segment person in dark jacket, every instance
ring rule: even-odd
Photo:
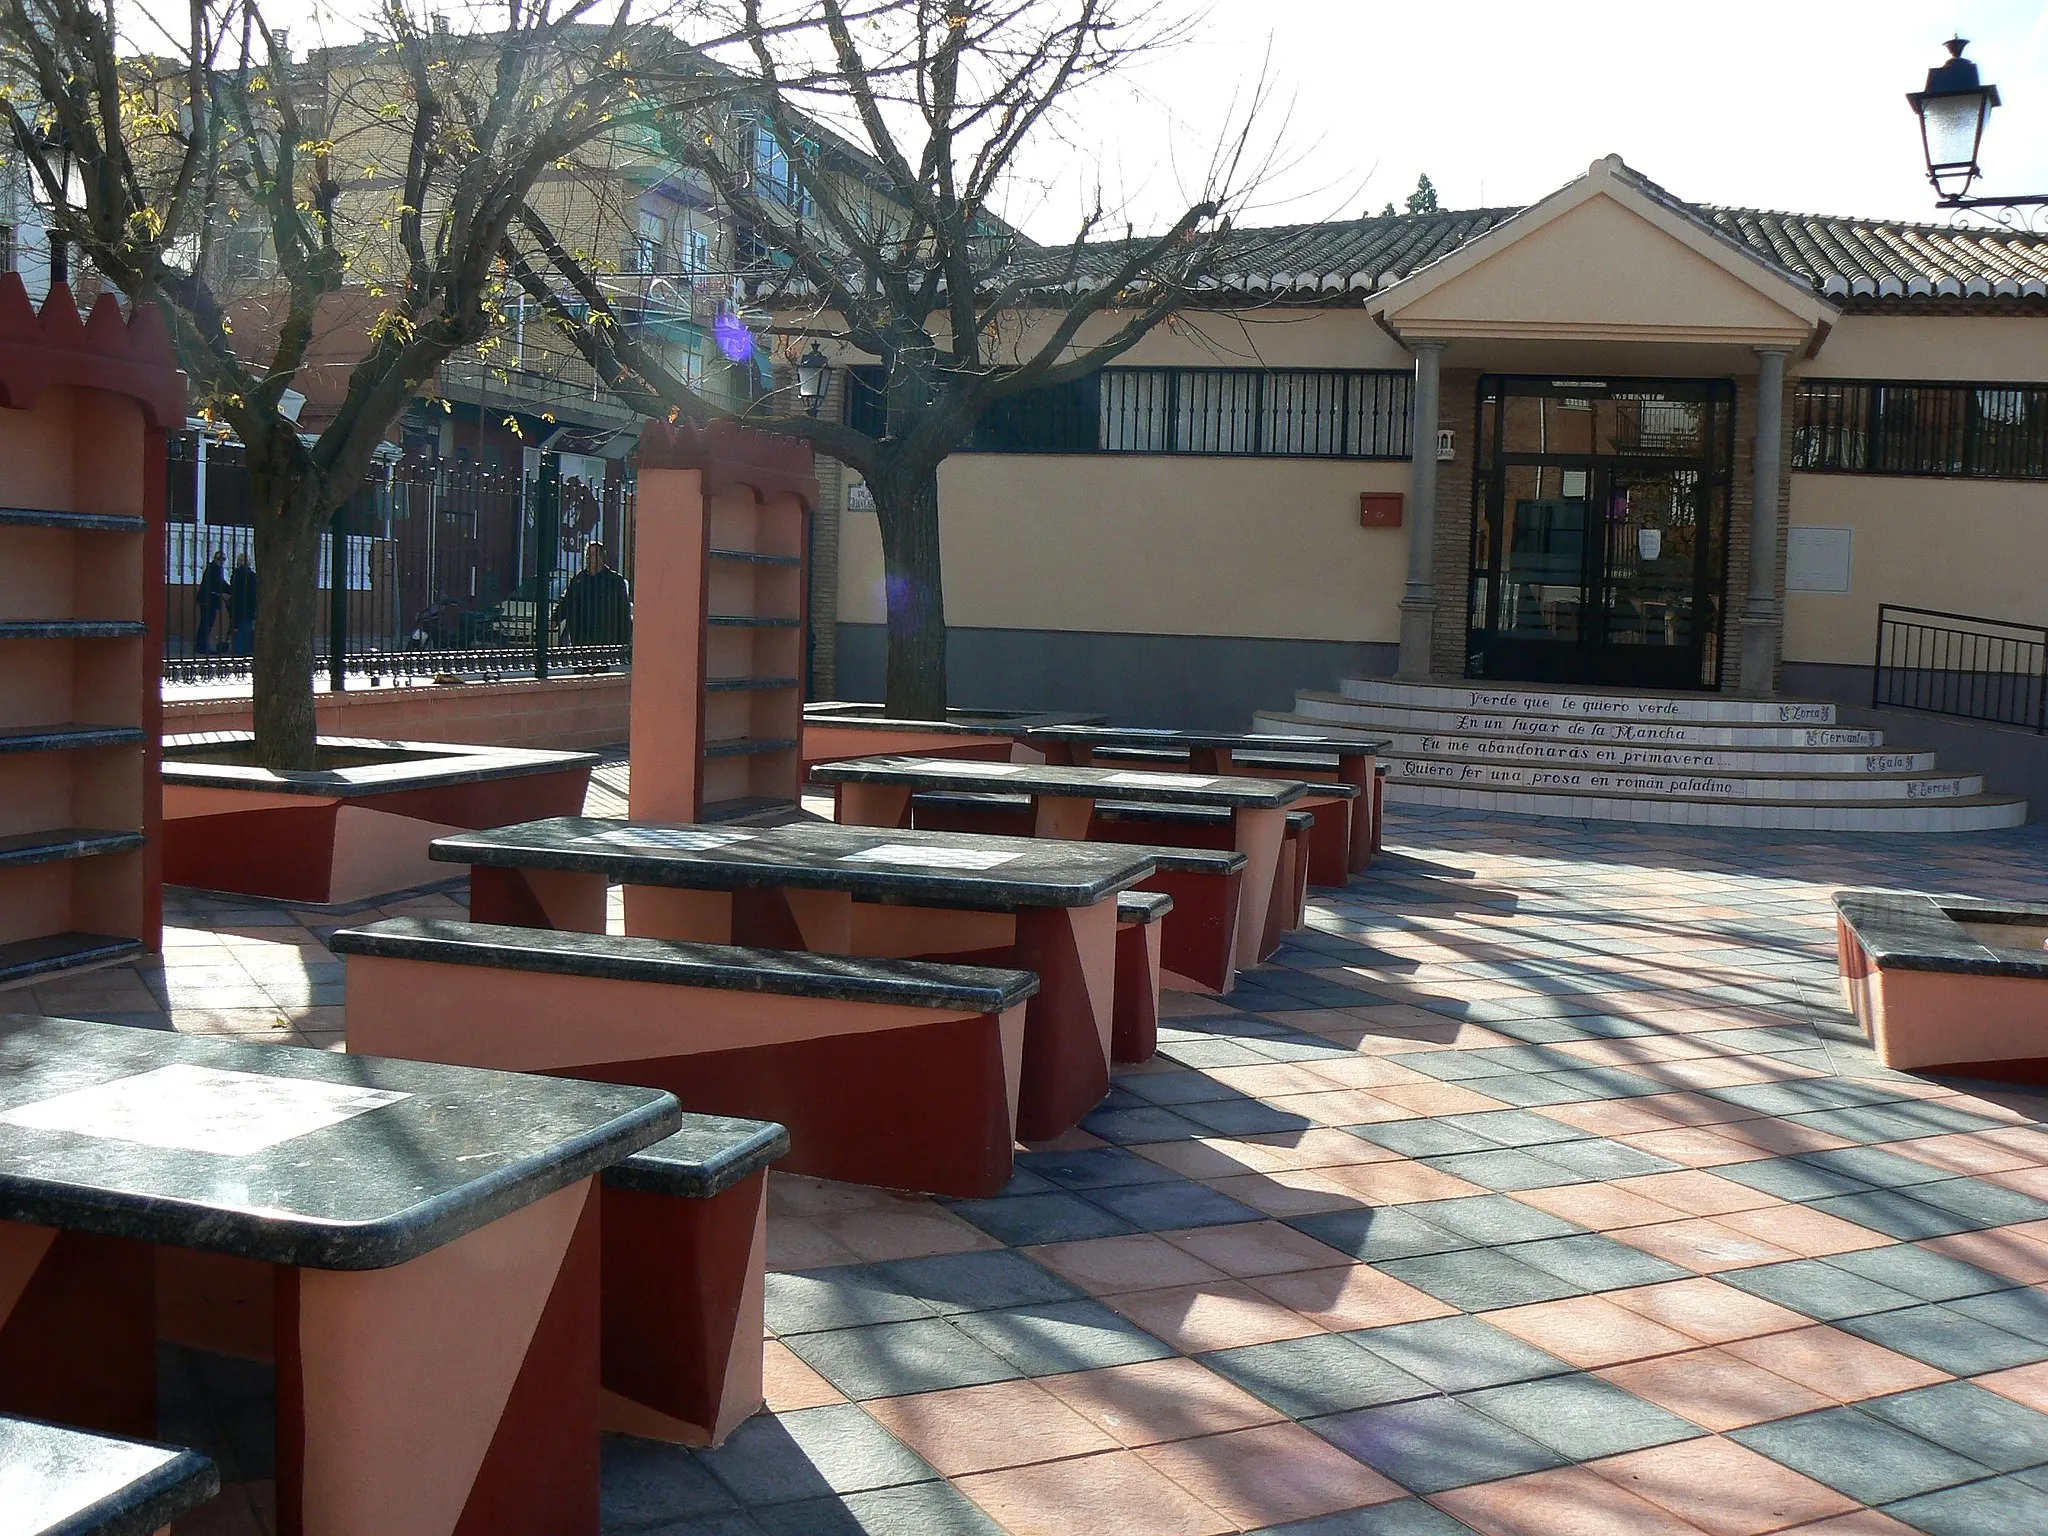
[[[229,580],[227,599],[232,638],[232,654],[239,656],[252,656],[257,607],[257,578],[245,553],[237,557],[235,568]]]
[[[216,549],[198,582],[196,594],[197,615],[194,642],[194,654],[199,655],[213,654],[216,649],[216,633],[228,586],[224,552]]]
[[[553,625],[566,628],[572,645],[626,645],[631,639],[631,600],[629,587],[622,575],[607,566],[605,547],[594,539],[586,545],[584,569],[572,577],[564,594],[552,612]]]

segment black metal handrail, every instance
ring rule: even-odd
[[[2048,627],[1892,604],[1881,604],[1873,672],[1872,706],[1911,709],[2048,732]]]

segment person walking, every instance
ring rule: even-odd
[[[229,580],[227,598],[230,622],[232,655],[239,656],[252,656],[257,606],[257,577],[246,554],[237,557],[234,571]]]
[[[228,589],[225,553],[216,548],[198,583],[196,594],[197,617],[194,641],[194,654],[203,656],[215,653],[218,624]]]
[[[594,539],[586,545],[584,569],[573,576],[552,614],[553,625],[566,628],[572,646],[616,646],[630,643],[632,615],[630,589],[624,577],[607,566],[605,546]]]

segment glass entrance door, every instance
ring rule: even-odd
[[[1475,487],[1468,676],[1510,680],[1585,682],[1672,689],[1718,687],[1727,515],[1727,387],[1714,381],[1654,385],[1644,381],[1488,380],[1481,391],[1481,466]]]

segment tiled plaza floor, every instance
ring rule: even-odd
[[[1368,1536],[1888,1536],[2043,1536],[2048,1519],[2048,1095],[1890,1074],[1878,1066],[1839,1006],[1827,895],[1857,885],[2041,897],[2048,891],[2048,828],[1953,838],[1743,835],[1402,814],[1372,872],[1313,903],[1312,926],[1226,1001],[1180,999],[1156,1062],[1127,1073],[1080,1133],[1027,1153],[1001,1199],[952,1203],[779,1176],[770,1195],[769,1406],[714,1453],[615,1438],[606,1448],[607,1536],[830,1536],[834,1533],[1179,1536],[1244,1530]],[[178,942],[161,967],[38,988],[37,1006],[162,1024],[167,996],[177,1025],[331,1043],[340,974],[317,936],[336,916],[180,900]],[[433,893],[402,905],[431,911],[456,898]]]

